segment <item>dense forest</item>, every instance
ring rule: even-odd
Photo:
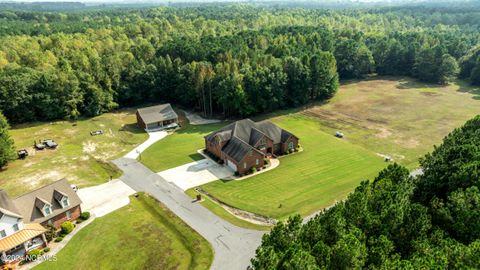
[[[340,80],[362,78],[371,74],[412,76],[422,81],[445,84],[458,77],[480,85],[480,32],[480,8],[408,7],[334,10],[307,8],[280,8],[236,4],[177,8],[173,7],[82,10],[73,12],[0,11],[0,109],[11,123],[64,118],[75,119],[81,116],[94,116],[118,107],[166,101],[201,111],[206,115],[219,114],[226,116],[241,117],[305,104],[311,101],[328,99],[335,94]]]
[[[480,115],[465,124],[462,128],[455,130],[444,139],[443,144],[420,160],[424,174],[416,178],[409,176],[409,170],[398,165],[391,165],[385,169],[371,182],[365,181],[344,201],[321,213],[304,225],[300,216],[293,217],[273,228],[271,232],[263,238],[261,246],[257,249],[256,258],[252,260],[254,269],[408,269],[480,269],[480,263]]]

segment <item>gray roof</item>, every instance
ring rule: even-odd
[[[61,179],[48,185],[23,195],[13,200],[13,202],[18,209],[20,213],[27,222],[41,223],[48,220],[81,204],[81,200],[72,188],[66,179]],[[57,200],[55,196],[58,196],[57,192],[69,198],[70,206],[63,208]],[[52,212],[49,216],[44,217],[38,207],[42,208],[45,203],[51,204]]]
[[[10,199],[8,195],[4,190],[0,190],[0,218],[4,215],[20,218],[22,218],[22,217],[12,200]]]
[[[223,134],[228,131],[236,137],[252,145],[260,139],[262,134],[266,135],[268,138],[272,139],[274,144],[283,143],[291,136],[296,136],[291,133],[279,127],[273,123],[267,120],[259,122],[255,122],[249,119],[244,119],[235,122],[224,127],[206,136],[205,138],[210,141],[218,134]],[[231,138],[229,137],[227,140]]]
[[[230,124],[204,137],[209,141],[213,142],[215,137],[219,137],[221,141],[229,141],[222,150],[228,155],[238,161],[242,160],[245,154],[252,148],[256,150],[253,146],[264,136],[272,139],[274,144],[283,143],[291,136],[295,136],[293,134],[281,128],[267,120],[259,122],[255,122],[249,119],[243,119]]]
[[[236,137],[232,137],[232,139],[226,144],[222,150],[226,154],[232,158],[237,162],[239,162],[251,151],[255,151],[260,153],[262,153],[242,140]]]
[[[169,120],[177,118],[178,116],[173,109],[169,103],[165,104],[159,105],[149,107],[141,108],[137,110],[137,111],[144,122],[146,124],[154,123],[166,120]]]

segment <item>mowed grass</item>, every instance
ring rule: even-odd
[[[300,138],[300,143],[305,151],[281,158],[279,167],[275,169],[241,181],[214,181],[201,187],[221,200],[238,208],[279,219],[283,219],[297,213],[305,216],[345,198],[362,180],[370,179],[378,173],[385,165],[384,160],[373,152],[344,140],[335,137],[322,131],[318,121],[296,114],[292,114],[269,119],[281,127],[290,131]]]
[[[11,128],[10,133],[14,140],[17,149],[26,148],[30,154],[25,160],[17,160],[10,163],[6,170],[0,171],[0,186],[12,196],[16,196],[65,177],[72,183],[82,187],[106,182],[111,176],[116,177],[121,173],[109,161],[122,156],[142,142],[147,139],[147,134],[136,127],[136,120],[133,109],[111,113],[107,113],[97,117],[79,120],[75,122],[63,121],[58,121],[46,123],[33,123],[18,125]],[[32,143],[43,139],[54,139],[59,145],[56,150],[49,150],[35,151]],[[89,131],[103,130],[105,135],[91,136]]]
[[[326,104],[311,107],[300,113],[314,118],[320,122],[322,130],[331,134],[338,130],[344,131],[346,140],[372,150],[379,154],[391,156],[397,162],[412,169],[418,166],[418,158],[433,150],[433,145],[440,144],[442,139],[455,128],[460,127],[469,119],[480,113],[480,88],[469,86],[460,81],[447,86],[443,86],[421,83],[409,78],[387,77],[379,77],[361,81],[352,81],[343,83],[335,97]]]
[[[140,194],[138,198],[132,197],[129,205],[94,221],[75,235],[65,248],[57,254],[57,262],[44,262],[34,269],[123,269],[208,269],[213,259],[213,253],[209,243],[184,223],[164,206],[148,195]]]
[[[147,149],[142,153],[140,158],[141,162],[154,172],[158,172],[198,160],[203,159],[201,155],[197,153],[197,150],[205,148],[204,136],[226,125],[226,123],[211,124],[205,125],[190,125],[184,122],[181,129],[176,131],[173,135],[168,136]]]

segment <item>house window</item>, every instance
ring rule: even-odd
[[[67,211],[66,214],[67,219],[71,219],[71,212],[69,211]]]
[[[61,203],[63,208],[67,207],[68,205],[69,207],[69,201],[68,197],[63,197]]]
[[[247,167],[247,163],[245,161],[244,163],[244,169],[248,168]]]
[[[2,238],[6,237],[6,233],[5,230],[1,230],[0,233],[0,238]]]
[[[51,210],[50,206],[46,205],[45,204],[44,211],[45,216],[47,216],[51,214]]]
[[[293,147],[293,142],[289,142],[288,146],[289,150],[291,150],[295,147]]]
[[[256,159],[256,164],[258,167],[259,163],[259,159]]]
[[[14,224],[12,227],[14,232],[18,231],[19,229],[19,228],[18,224]]]

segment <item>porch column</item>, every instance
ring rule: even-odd
[[[28,248],[27,243],[29,241],[27,241],[23,243],[24,248],[26,253],[28,252]]]
[[[6,253],[6,251],[2,251],[2,256],[1,261],[5,262],[7,258]]]
[[[42,238],[43,242],[44,240],[45,245],[49,244],[48,243],[48,242],[44,233],[42,233],[41,237],[42,235]]]

